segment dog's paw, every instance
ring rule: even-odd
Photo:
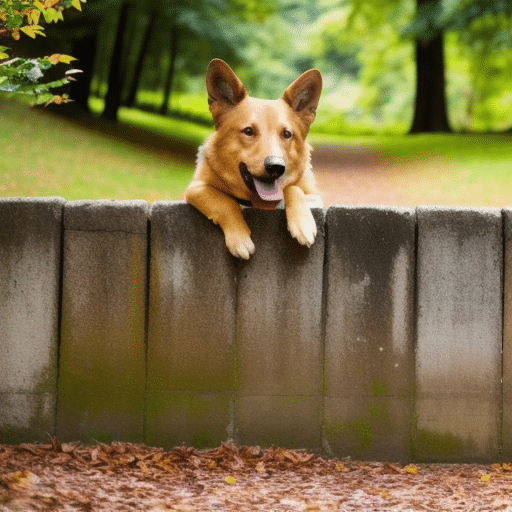
[[[233,233],[227,234],[226,232],[225,237],[226,245],[231,254],[236,257],[241,259],[248,260],[255,250],[254,244],[250,236],[244,233]]]
[[[288,229],[292,237],[296,239],[301,245],[305,245],[309,248],[314,242],[317,232],[317,227],[313,216],[309,208],[302,211],[297,215],[291,215],[288,219]]]

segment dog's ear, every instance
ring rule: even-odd
[[[282,98],[301,118],[305,122],[307,126],[311,125],[315,117],[318,104],[322,88],[322,77],[320,72],[316,69],[310,69],[297,78],[285,91]]]
[[[208,103],[215,122],[220,114],[224,111],[238,104],[247,94],[245,87],[240,80],[228,65],[223,61],[219,59],[214,59],[209,63],[206,76],[206,81],[208,96]]]

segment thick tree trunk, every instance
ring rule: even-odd
[[[114,49],[112,54],[110,68],[108,84],[108,91],[105,100],[105,104],[102,116],[108,119],[116,121],[118,112],[121,102],[122,87],[124,83],[125,75],[122,64],[123,50],[123,44],[127,25],[128,13],[130,5],[128,2],[124,2],[121,7],[119,20]]]
[[[159,110],[159,114],[166,115],[168,112],[168,108],[170,97],[172,91],[172,87],[175,71],[175,67],[178,50],[178,46],[179,38],[178,30],[175,26],[172,30],[171,35],[170,62],[164,87],[164,98],[161,106]]]
[[[148,49],[151,38],[153,34],[157,13],[154,11],[151,15],[149,22],[146,28],[142,42],[137,56],[137,60],[134,67],[133,77],[126,102],[126,105],[131,107],[135,104],[137,91],[138,89],[143,69],[144,59]]]
[[[76,76],[76,81],[72,81],[70,85],[70,98],[86,111],[89,111],[88,100],[90,92],[90,88],[93,75],[96,50],[97,39],[95,35],[90,35],[78,40],[73,43],[72,54],[78,61],[76,67],[82,70],[82,73]]]
[[[414,117],[410,133],[433,132],[450,132],[450,127],[448,122],[445,80],[444,45],[443,34],[439,33],[435,38],[427,40],[417,40],[416,45],[416,70],[417,81]],[[417,0],[418,8],[431,0]]]

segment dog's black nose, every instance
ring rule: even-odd
[[[267,174],[271,179],[275,180],[284,174],[286,166],[286,162],[285,162],[284,158],[277,156],[269,156],[265,158],[264,163],[265,170]]]

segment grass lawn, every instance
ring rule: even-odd
[[[133,144],[46,113],[0,99],[0,196],[61,196],[68,200],[109,198],[122,199],[143,199],[150,202],[168,199],[182,199],[184,190],[190,180],[193,170],[193,161],[183,159],[180,163],[172,159],[171,151],[160,150],[146,150],[140,145]]]

